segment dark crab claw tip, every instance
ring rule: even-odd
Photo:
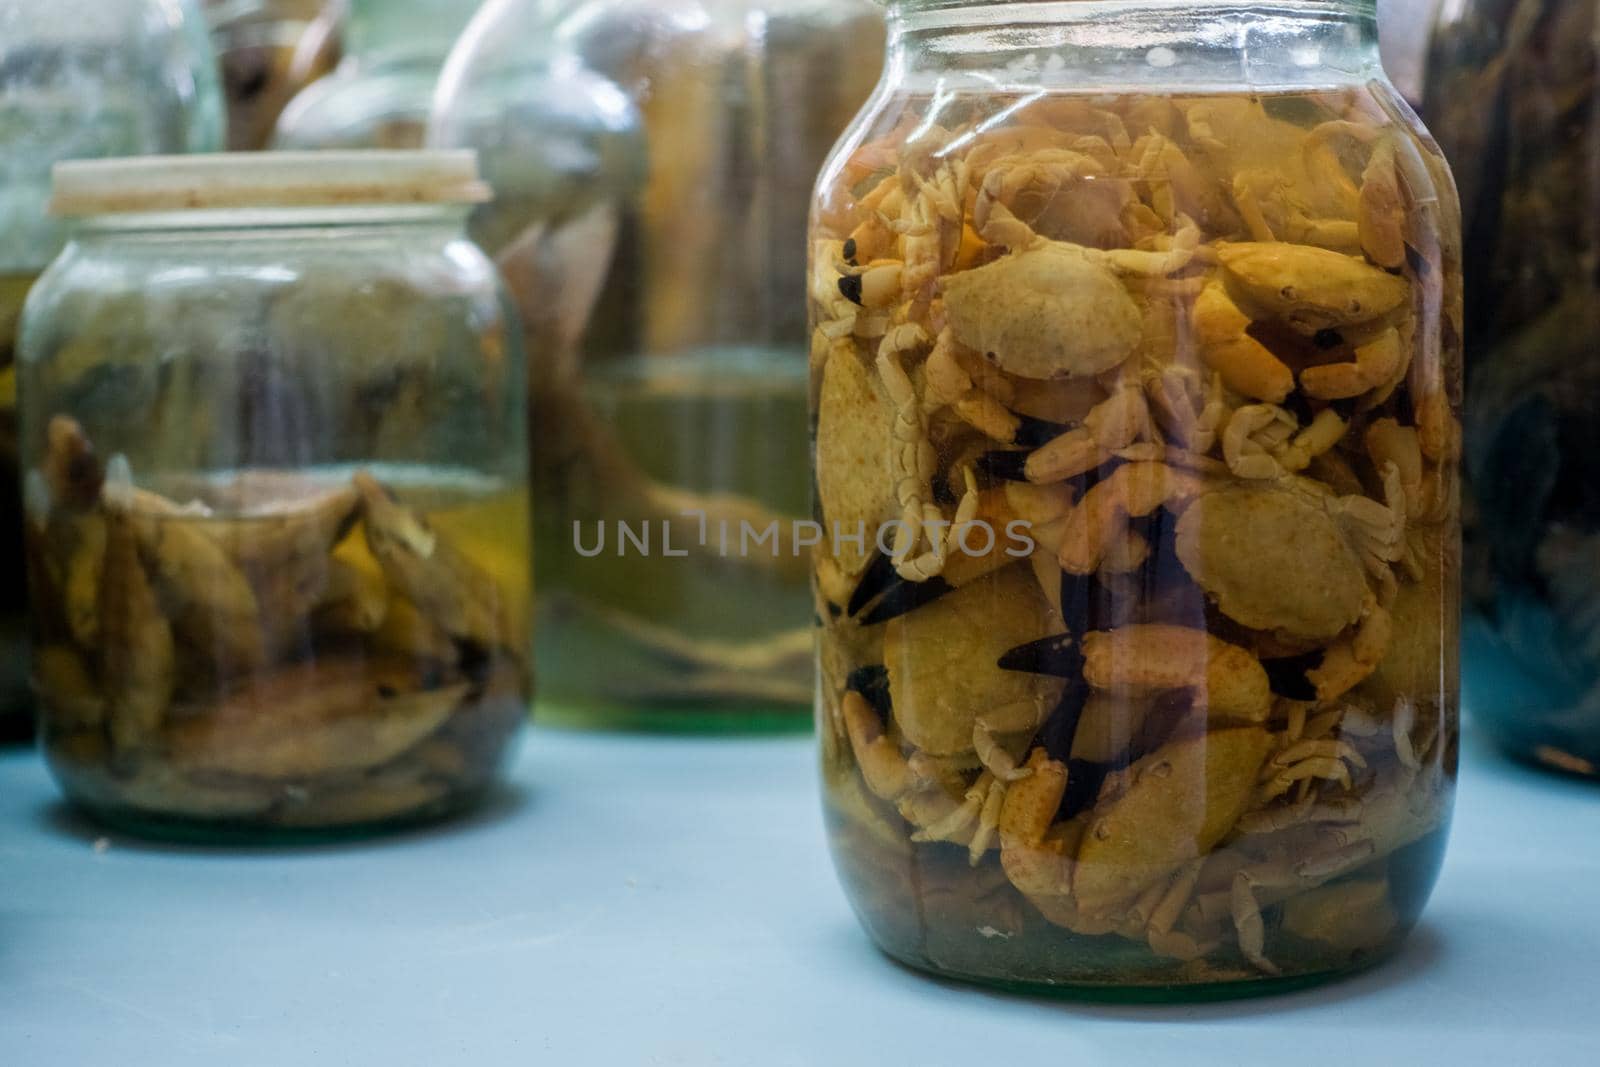
[[[842,252],[845,259],[853,264],[857,257],[858,250],[857,241],[853,238],[848,238],[843,245]]]
[[[1099,628],[1096,609],[1099,601],[1098,578],[1094,575],[1079,575],[1063,570],[1061,582],[1061,602],[1063,621],[1071,631],[1080,635]]]
[[[843,275],[839,280],[838,287],[841,294],[847,299],[858,306],[862,305],[862,291],[863,285],[861,277],[857,275]]]
[[[1068,430],[1059,424],[1030,416],[1014,413],[1019,421],[1019,425],[1013,437],[1013,444],[1033,448],[1041,446],[1063,435]]]
[[[846,613],[851,616],[856,616],[870,603],[899,580],[891,559],[882,553],[876,553],[859,581],[846,606]]]
[[[1130,517],[1127,521],[1127,528],[1130,532],[1152,542],[1160,536],[1162,512],[1158,510],[1150,515],[1139,517]]]
[[[1406,260],[1412,271],[1420,276],[1427,276],[1431,271],[1431,266],[1427,259],[1419,250],[1409,243],[1405,245]]]
[[[1058,818],[1069,819],[1091,809],[1098,800],[1108,778],[1113,774],[1125,769],[1125,765],[1091,763],[1087,761],[1069,759],[1067,787],[1058,812]]]
[[[1309,398],[1297,389],[1286,398],[1282,406],[1293,415],[1301,424],[1308,424],[1313,421],[1315,414]]]
[[[1044,638],[1012,649],[1000,657],[997,665],[1002,670],[1049,676],[1072,680],[1081,679],[1084,660],[1076,638],[1069,634]]]
[[[1323,653],[1318,651],[1291,658],[1264,660],[1262,664],[1267,674],[1271,690],[1277,696],[1296,701],[1313,701],[1317,699],[1317,689],[1307,676],[1309,671],[1319,666],[1323,659]]]
[[[886,722],[892,709],[889,694],[889,682],[886,666],[874,665],[859,668],[851,672],[846,681],[846,690],[860,694]]]
[[[1034,743],[1044,748],[1050,758],[1067,763],[1088,695],[1088,686],[1080,679],[1073,679],[1067,684],[1060,699],[1038,732]]]
[[[1028,453],[1019,451],[997,450],[980,455],[973,466],[980,473],[996,480],[1022,482],[1027,480],[1025,470]]]
[[[876,604],[858,620],[861,625],[874,625],[897,618],[920,608],[952,592],[954,587],[942,578],[933,578],[920,583],[905,581],[897,577],[895,581]]]
[[[1354,418],[1359,409],[1360,398],[1349,398],[1331,402],[1329,406],[1341,419],[1347,422]]]

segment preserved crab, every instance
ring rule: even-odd
[[[1003,668],[1006,653],[1052,627],[1052,608],[1029,574],[1014,563],[985,582],[972,583],[922,610],[887,622],[884,636],[885,696],[897,737],[890,739],[867,717],[870,713],[860,694],[851,693],[844,710],[851,746],[873,793],[895,804],[924,840],[959,840],[969,844],[975,863],[992,841],[1006,785],[1018,777],[1016,758],[1054,707],[1064,686],[1060,679]],[[969,768],[981,769],[977,781],[950,794],[950,786]],[[928,685],[932,673],[946,671],[941,684]]]
[[[822,520],[867,525],[866,540],[824,541],[817,553],[825,762],[836,851],[867,925],[893,955],[980,977],[1064,983],[1221,981],[1329,971],[1392,948],[1410,923],[1444,835],[1457,701],[1451,670],[1456,390],[1439,311],[1458,314],[1459,263],[1435,213],[1425,148],[1401,119],[1332,95],[1287,98],[1049,100],[921,124],[911,144],[898,128],[825,175],[812,270],[817,482]],[[968,552],[972,527],[1027,534]],[[1001,937],[971,937],[972,919]]]
[[[340,826],[448,811],[486,786],[509,736],[525,714],[529,686],[524,563],[506,571],[475,530],[515,519],[526,499],[462,503],[436,493],[426,514],[405,505],[370,471],[327,475],[247,470],[221,482],[179,486],[174,498],[133,486],[127,461],[118,455],[102,465],[76,423],[60,416],[50,425],[50,450],[28,480],[28,519],[41,641],[33,663],[47,753],[70,791],[92,798],[100,810],[136,812],[142,822],[246,824],[253,828]],[[407,480],[408,497],[429,499]]]

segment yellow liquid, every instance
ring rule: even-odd
[[[25,273],[0,273],[0,372],[5,374],[0,379],[0,408],[14,407],[15,399],[14,376],[10,373],[14,364],[14,349],[22,310],[27,296],[39,272],[34,271]]]
[[[546,492],[539,502],[541,717],[674,730],[804,726],[809,721],[811,605],[804,556],[739,544],[741,519],[786,530],[808,513],[805,407],[806,361],[803,351],[726,347],[689,355],[641,357],[596,365],[587,374],[583,398],[629,475],[599,463],[560,490]],[[622,543],[618,522],[648,534],[648,550]],[[683,513],[690,508],[706,511],[705,527]],[[677,519],[667,535],[661,523]]]
[[[514,598],[514,613],[519,617],[526,617],[530,609],[533,590],[531,560],[531,504],[529,492],[525,488],[467,500],[448,501],[425,512],[429,521],[435,529],[495,580],[509,598]]]

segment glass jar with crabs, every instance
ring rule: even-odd
[[[1600,251],[1600,204],[1594,193],[1595,160],[1600,147],[1600,2],[1466,0],[1442,7],[1429,70],[1428,114],[1443,147],[1457,163],[1468,237],[1467,385],[1465,690],[1474,721],[1508,753],[1557,769],[1600,779],[1600,401],[1600,353],[1600,281],[1593,268]]]
[[[885,952],[918,968],[986,983],[1146,996],[1257,992],[1342,974],[1393,953],[1419,916],[1442,859],[1457,757],[1459,217],[1445,161],[1381,72],[1371,1],[982,3],[906,0],[890,4],[889,78],[819,178],[810,251],[815,471],[824,541],[815,558],[825,807],[836,865],[864,927]]]
[[[223,110],[212,53],[196,8],[189,2],[177,5],[150,0],[59,0],[51,3],[9,4],[0,14],[0,272],[0,569],[0,741],[27,735],[32,723],[26,636],[27,612],[17,460],[15,335],[23,304],[33,282],[66,243],[61,225],[47,211],[52,163],[64,159],[215,150],[223,140]]]
[[[45,756],[68,796],[96,817],[137,832],[207,838],[274,837],[354,832],[448,814],[484,796],[529,703],[529,534],[523,366],[493,265],[463,235],[466,212],[486,195],[469,152],[217,155],[76,163],[58,167],[54,210],[78,221],[73,240],[35,286],[25,309],[19,356],[26,537],[35,639],[33,666]]]

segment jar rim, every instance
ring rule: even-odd
[[[481,178],[476,151],[468,149],[441,150],[370,150],[255,153],[241,152],[63,161],[54,165],[51,214],[62,217],[252,209],[478,204],[492,200],[491,188]]]

